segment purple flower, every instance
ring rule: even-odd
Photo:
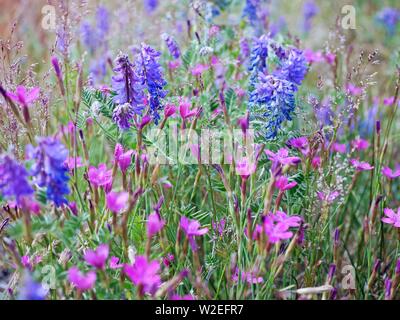
[[[207,233],[208,232],[208,228],[206,228],[200,229],[201,225],[200,224],[197,220],[191,220],[184,216],[182,216],[180,220],[180,227],[184,232],[186,235],[193,251],[197,251],[197,245],[195,240],[195,236],[201,236]]]
[[[143,291],[148,293],[153,294],[158,287],[159,287],[161,283],[161,279],[159,274],[160,268],[160,264],[157,260],[152,261],[148,261],[145,256],[137,256],[135,261],[133,265],[126,264],[124,267],[124,272],[129,278],[136,286],[140,286]]]
[[[202,75],[205,71],[209,69],[209,67],[210,66],[199,63],[194,67],[191,70],[192,75],[194,76],[198,76]]]
[[[119,258],[114,256],[113,255],[110,259],[109,265],[110,269],[119,269],[123,267],[123,266],[124,265],[119,263]]]
[[[144,6],[147,12],[150,14],[157,9],[157,8],[159,4],[158,0],[143,0]]]
[[[7,92],[7,96],[14,101],[19,104],[25,107],[27,107],[33,102],[38,99],[39,95],[40,89],[39,87],[35,87],[29,90],[24,86],[17,86],[16,90],[13,94],[13,92]]]
[[[357,159],[350,159],[350,162],[353,167],[358,171],[365,171],[372,170],[374,167],[370,165],[370,164],[366,162],[362,162]]]
[[[292,147],[298,149],[302,152],[302,154],[306,156],[309,152],[309,146],[307,137],[300,137],[296,138],[293,138],[288,141],[288,144]]]
[[[103,163],[98,166],[98,168],[91,166],[88,171],[88,178],[91,184],[96,187],[104,187],[109,185],[112,184],[112,170],[107,170],[106,164]]]
[[[27,273],[26,275],[25,273],[23,284],[18,297],[19,300],[43,300],[45,299],[48,292],[48,290],[45,290],[41,283],[38,283],[33,280],[31,276]]]
[[[277,178],[275,184],[276,188],[278,188],[281,192],[286,191],[291,189],[297,185],[297,182],[294,181],[289,183],[287,177],[285,176],[281,176]]]
[[[308,70],[308,64],[303,51],[296,48],[292,48],[289,52],[287,56],[283,59],[283,63],[280,69],[276,73],[277,76],[281,78],[291,82],[297,85],[301,85],[302,81],[303,81]]]
[[[161,54],[157,51],[151,47],[144,43],[141,44],[140,52],[136,56],[136,61],[135,63],[136,69],[148,91],[149,97],[149,103],[150,109],[149,111],[153,118],[155,124],[158,124],[160,117],[159,112],[163,107],[161,100],[167,95],[167,91],[163,89],[167,83],[164,79],[162,69],[158,61]]]
[[[268,238],[268,242],[272,243],[276,243],[282,240],[286,240],[292,238],[293,234],[290,230],[289,232],[289,227],[287,224],[279,222],[276,221],[273,215],[266,215],[268,216],[263,216],[263,225],[261,228],[262,231],[263,229]]]
[[[125,209],[126,209],[129,198],[129,193],[127,192],[122,192],[118,193],[114,192],[109,192],[106,196],[106,204],[108,209],[112,212],[116,214],[119,213]]]
[[[101,38],[105,37],[109,30],[110,25],[109,18],[109,13],[108,9],[105,6],[101,5],[97,8],[96,14],[96,18],[97,24],[96,24],[98,36]]]
[[[168,49],[171,55],[176,59],[178,59],[180,56],[181,55],[179,47],[175,40],[169,35],[167,33],[163,33],[162,35],[162,39],[166,42]]]
[[[116,67],[113,69],[116,75],[112,77],[112,87],[116,94],[113,99],[114,102],[119,105],[114,110],[113,115],[113,119],[121,129],[128,129],[130,126],[130,122],[135,114],[141,115],[144,108],[143,80],[134,69],[127,55],[120,53],[115,60]]]
[[[8,156],[6,155],[0,157],[0,194],[6,198],[15,198],[18,205],[22,203],[22,198],[26,196],[30,197],[33,193],[33,190],[28,181],[28,173],[24,167],[15,160]]]
[[[277,153],[273,153],[272,151],[268,150],[264,151],[270,160],[276,165],[296,165],[302,161],[299,157],[290,157],[289,154],[288,150],[284,148],[280,148]]]
[[[369,146],[369,142],[366,140],[359,138],[358,138],[354,140],[353,139],[352,144],[353,148],[358,151],[364,150],[368,148]]]
[[[132,160],[132,155],[134,152],[133,150],[129,150],[125,152],[121,144],[117,143],[114,150],[114,160],[118,165],[120,169],[124,174],[128,168],[131,164]]]
[[[247,39],[245,38],[241,38],[240,43],[240,48],[241,56],[244,58],[246,58],[250,56],[250,47]]]
[[[68,157],[68,151],[65,146],[56,139],[51,137],[44,137],[40,138],[37,138],[38,146],[35,148],[31,146],[26,147],[29,159],[35,159],[35,163],[32,167],[32,174],[36,183],[41,187],[46,187],[46,191],[47,199],[53,201],[57,207],[68,203],[66,197],[70,192],[68,185],[69,179],[67,166],[66,168],[65,163]]]
[[[382,222],[393,225],[394,227],[399,228],[400,228],[400,206],[397,210],[397,213],[393,212],[395,211],[389,208],[385,208],[384,211],[385,217],[381,218]]]
[[[400,10],[395,8],[387,7],[386,7],[379,11],[376,16],[376,20],[382,25],[383,25],[389,35],[392,36],[394,35],[398,24],[400,21]]]
[[[96,273],[95,271],[91,271],[89,272],[85,275],[81,273],[79,269],[76,266],[72,267],[68,270],[68,280],[77,287],[80,291],[84,291],[92,289],[94,287],[96,280]]]
[[[150,239],[152,237],[159,232],[163,228],[165,224],[165,220],[164,220],[160,217],[158,213],[154,212],[155,213],[150,214],[148,218],[147,227],[147,235]]]
[[[388,167],[384,167],[382,170],[382,174],[386,176],[386,177],[390,179],[394,179],[398,177],[400,177],[400,166],[397,166],[395,170],[392,170],[392,169]]]
[[[336,142],[334,144],[333,142],[331,149],[336,152],[341,153],[346,153],[346,144],[340,144]]]
[[[109,246],[106,244],[102,244],[98,246],[96,250],[87,250],[85,253],[84,258],[87,263],[92,266],[98,269],[104,269],[109,253]]]
[[[314,16],[319,13],[319,9],[318,7],[313,0],[312,0],[305,2],[303,6],[304,29],[305,32],[308,32],[310,30],[311,26],[311,21]]]
[[[318,198],[322,201],[324,201],[328,203],[329,204],[333,202],[340,194],[338,191],[334,191],[326,193],[319,191],[318,193],[317,191]]]

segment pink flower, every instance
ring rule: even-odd
[[[333,143],[331,147],[333,151],[340,153],[346,153],[346,145],[344,144],[340,144],[336,142],[334,143]]]
[[[350,83],[348,83],[346,87],[347,91],[351,94],[350,95],[356,96],[360,96],[362,94],[363,90],[361,87],[358,87]]]
[[[110,259],[109,265],[110,269],[119,269],[123,267],[123,264],[119,264],[119,258],[114,256],[113,255]]]
[[[19,104],[26,107],[33,102],[39,97],[40,88],[39,87],[35,87],[28,91],[28,89],[24,86],[17,86],[15,93],[11,92],[7,92],[7,96],[14,101]]]
[[[76,157],[76,161],[75,160],[75,157],[69,157],[65,160],[64,164],[70,172],[71,171],[75,169],[75,162],[76,162],[76,169],[83,166],[82,159],[81,157]]]
[[[393,225],[394,227],[399,228],[400,228],[400,206],[397,210],[397,213],[393,212],[395,211],[389,208],[385,208],[384,211],[385,217],[381,218],[382,222]]]
[[[277,153],[273,153],[272,151],[268,150],[264,151],[268,157],[273,163],[283,165],[296,165],[302,161],[299,157],[289,157],[289,153],[287,149],[283,148],[280,148]]]
[[[247,115],[244,116],[238,119],[238,124],[241,128],[241,129],[244,134],[249,127],[249,116]]]
[[[84,258],[87,263],[92,266],[98,269],[104,269],[106,261],[108,257],[109,253],[109,246],[106,244],[102,244],[98,246],[96,250],[87,250],[85,253]]]
[[[322,53],[319,51],[314,51],[310,49],[305,49],[304,51],[304,55],[307,62],[309,63],[320,62],[324,61],[324,57]]]
[[[248,158],[244,158],[242,159],[237,161],[236,164],[236,173],[241,176],[241,178],[245,180],[249,178],[250,176],[256,172],[257,165],[256,164],[254,161],[255,160],[249,160]]]
[[[286,240],[291,238],[294,234],[289,230],[289,226],[285,223],[277,222],[276,221],[273,215],[269,214],[271,215],[263,216],[263,227],[264,231],[267,236],[270,243],[276,243],[282,240]]]
[[[160,268],[160,264],[157,260],[152,261],[148,261],[145,256],[137,256],[134,264],[130,265],[126,264],[124,267],[124,272],[129,278],[136,286],[141,286],[143,291],[153,294],[158,287],[161,283],[161,279],[159,273]]]
[[[352,147],[359,151],[367,149],[369,146],[369,142],[366,140],[359,138],[358,138],[352,141]]]
[[[168,68],[172,70],[179,68],[181,65],[181,64],[180,60],[172,60],[174,61],[169,61],[168,64]]]
[[[198,110],[197,108],[190,110],[191,104],[188,100],[184,99],[186,100],[181,100],[179,107],[179,111],[182,119],[184,119],[184,120],[188,118],[196,115]]]
[[[292,216],[287,215],[285,212],[281,211],[276,211],[276,213],[271,215],[275,221],[276,222],[285,224],[289,227],[299,227],[302,220],[302,218],[296,215]]]
[[[165,118],[168,118],[175,114],[175,113],[177,109],[177,107],[175,105],[171,104],[167,104],[164,109],[164,114]]]
[[[314,169],[315,169],[321,166],[321,158],[319,156],[315,156],[312,160],[311,164]]]
[[[69,202],[68,205],[68,207],[73,215],[76,216],[78,216],[78,209],[76,203],[77,202]]]
[[[124,151],[123,147],[121,144],[117,143],[114,150],[114,160],[118,165],[120,169],[124,174],[128,168],[131,164],[132,160],[132,155],[134,152],[133,150],[129,150],[125,152]]]
[[[333,53],[326,53],[324,56],[325,60],[329,63],[328,64],[332,65],[334,64],[336,59],[336,55]]]
[[[165,223],[165,222],[158,214],[154,212],[155,213],[150,214],[148,218],[147,227],[147,234],[149,238],[150,238],[159,232],[164,227]]]
[[[365,162],[361,162],[357,159],[351,159],[350,162],[354,168],[358,171],[363,171],[372,170],[374,167],[369,164],[370,163]]]
[[[91,166],[88,171],[88,178],[90,182],[93,186],[98,187],[102,186],[104,187],[108,185],[112,184],[112,170],[107,170],[106,164],[103,163],[98,166],[98,168]]]
[[[113,192],[108,192],[106,196],[106,204],[108,209],[112,212],[116,214],[121,212],[122,211],[127,208],[127,206],[129,198],[129,193],[127,192],[119,192],[121,193]]]
[[[392,97],[388,97],[383,99],[383,103],[385,106],[389,106],[393,105],[395,98],[394,96],[390,96]]]
[[[96,281],[96,273],[95,271],[91,271],[86,274],[86,275],[82,274],[78,268],[74,266],[75,267],[71,267],[68,271],[68,280],[78,288],[79,290],[84,291],[89,290],[93,288]]]
[[[288,144],[292,147],[298,149],[302,152],[302,154],[306,156],[308,154],[309,150],[308,139],[305,137],[299,137],[297,138],[293,138],[288,141]]]
[[[172,262],[173,262],[175,258],[174,255],[173,255],[170,253],[168,253],[166,257],[163,258],[163,262],[166,267],[169,267]]]
[[[285,176],[281,176],[279,177],[278,177],[275,183],[276,188],[283,192],[284,191],[291,189],[297,185],[297,182],[294,181],[289,183],[287,177]]]
[[[150,123],[152,119],[150,115],[148,114],[146,115],[142,118],[140,123],[139,125],[139,129],[142,130],[146,125]]]
[[[328,192],[330,193],[326,193],[319,191],[321,192],[317,192],[317,194],[320,200],[323,201],[327,202],[329,204],[333,202],[340,194],[338,191]]]
[[[384,167],[382,170],[382,174],[386,176],[387,178],[392,179],[396,179],[394,178],[400,177],[400,166],[396,166],[398,167],[394,170],[388,167]]]
[[[201,64],[197,64],[191,71],[192,75],[197,76],[199,76],[204,72],[209,69],[209,66],[207,65]]]
[[[208,232],[208,228],[206,228],[200,229],[201,225],[200,224],[197,220],[191,220],[184,216],[182,216],[180,220],[180,228],[183,230],[187,237],[191,246],[193,251],[197,251],[197,247],[194,236],[201,236],[207,233]]]
[[[209,30],[209,36],[212,37],[218,34],[220,30],[220,27],[216,25],[212,25]]]

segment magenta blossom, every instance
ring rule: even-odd
[[[273,153],[272,151],[268,150],[264,151],[268,157],[273,163],[283,165],[296,165],[302,161],[299,157],[290,157],[289,154],[288,150],[284,148],[280,148],[277,153]]]
[[[191,69],[191,72],[193,76],[199,76],[207,70],[209,69],[209,66],[207,65],[201,64],[197,64],[196,66]]]
[[[119,269],[123,267],[123,266],[124,265],[119,263],[119,258],[114,256],[113,255],[110,259],[109,264],[110,269]]]
[[[200,229],[201,225],[200,224],[197,220],[191,220],[184,216],[182,216],[180,220],[180,228],[183,230],[187,237],[191,246],[192,250],[196,252],[197,248],[196,242],[194,237],[197,236],[201,236],[207,233],[208,232],[208,228],[206,228]]]
[[[309,146],[307,137],[300,137],[296,138],[293,138],[288,141],[289,146],[290,146],[297,149],[301,151],[301,152],[305,157],[309,152]]]
[[[82,158],[80,157],[69,157],[65,160],[64,165],[69,169],[67,170],[71,171],[75,169],[75,165],[76,163],[76,168],[83,167]]]
[[[395,211],[389,208],[385,208],[384,211],[385,217],[381,218],[382,222],[393,225],[394,227],[399,228],[400,228],[400,206],[397,210],[397,213],[393,212]]]
[[[384,167],[382,170],[382,174],[386,176],[386,177],[390,179],[394,179],[398,177],[400,177],[400,166],[397,166],[395,170],[392,170],[392,169],[388,167]]]
[[[176,113],[177,107],[175,105],[171,104],[167,104],[164,109],[164,114],[165,118],[168,118],[172,116]]]
[[[112,184],[112,170],[107,170],[106,164],[103,163],[98,166],[98,168],[91,166],[88,171],[88,178],[90,182],[93,186],[98,187],[102,186],[105,187],[108,185]]]
[[[289,227],[299,227],[302,220],[302,218],[298,216],[295,215],[291,216],[287,215],[285,212],[281,211],[276,211],[276,213],[271,215],[274,219],[276,222],[285,224]]]
[[[351,159],[350,162],[354,168],[358,171],[365,171],[372,170],[374,167],[370,165],[370,164],[366,162],[362,162],[357,159]]]
[[[268,216],[263,216],[263,225],[262,227],[268,239],[268,242],[272,243],[276,243],[282,240],[286,240],[291,238],[294,234],[289,230],[289,226],[285,223],[277,222],[273,215],[266,215]]]
[[[74,266],[75,267],[71,267],[68,271],[68,280],[77,287],[80,291],[84,291],[92,289],[94,287],[96,280],[96,273],[95,271],[91,271],[89,272],[85,275],[80,272],[78,268]]]
[[[181,65],[181,64],[180,60],[172,60],[174,61],[169,61],[168,64],[168,68],[172,70],[179,68]]]
[[[90,250],[90,249],[85,252],[84,258],[87,263],[92,266],[98,269],[104,269],[109,253],[109,246],[106,244],[102,244],[98,246],[96,250]]]
[[[155,212],[151,214],[150,214],[148,218],[147,227],[147,234],[149,238],[153,237],[156,234],[160,231],[161,231],[165,224],[165,220],[164,220]]]
[[[346,146],[345,144],[341,144],[336,142],[332,144],[331,149],[336,152],[341,153],[346,153]]]
[[[126,264],[124,267],[124,272],[129,278],[136,286],[140,286],[142,291],[140,294],[142,295],[143,291],[148,293],[153,294],[158,287],[159,287],[161,283],[161,279],[159,274],[160,268],[160,264],[157,260],[152,261],[148,261],[145,256],[137,256],[135,261],[133,265]]]
[[[304,52],[304,56],[307,62],[309,63],[320,62],[324,61],[324,57],[322,53],[319,51],[314,51],[310,49],[305,49]]]
[[[7,96],[14,101],[19,104],[25,107],[27,107],[33,102],[38,99],[40,90],[40,88],[36,87],[35,87],[30,90],[23,86],[17,86],[15,93],[11,92],[7,92]]]
[[[356,96],[360,96],[362,94],[363,90],[361,87],[358,87],[350,83],[348,83],[346,87],[347,91],[351,94],[350,95]]]
[[[127,208],[128,201],[129,197],[129,193],[127,192],[122,192],[118,193],[114,192],[109,192],[106,196],[106,204],[108,209],[112,212],[116,214],[121,212],[125,209]]]
[[[254,160],[249,160],[248,158],[244,158],[242,159],[237,161],[236,164],[236,173],[241,176],[241,178],[245,180],[249,178],[250,176],[256,172],[257,165],[256,164]]]
[[[352,144],[353,148],[358,151],[364,150],[368,148],[369,146],[369,142],[366,140],[359,138],[358,138],[354,140],[353,139]]]
[[[118,143],[117,143],[114,150],[114,160],[118,165],[120,169],[124,174],[128,168],[131,164],[132,160],[132,155],[134,152],[133,150],[129,150],[125,152],[122,145]]]
[[[317,156],[315,156],[312,160],[311,164],[314,169],[315,169],[321,166],[321,157]]]
[[[198,111],[197,107],[191,110],[190,111],[191,103],[187,100],[181,100],[179,107],[179,111],[182,119],[184,120],[191,117],[196,115]]]
[[[276,179],[275,183],[276,189],[277,187],[281,192],[286,191],[290,189],[291,189],[297,185],[297,182],[294,181],[289,183],[289,182],[286,176],[281,176]]]

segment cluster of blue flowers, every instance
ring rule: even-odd
[[[246,0],[246,2],[245,6],[243,10],[243,16],[245,16],[248,20],[249,23],[253,26],[257,24],[258,20],[257,12],[259,4],[260,4],[260,0]]]
[[[292,114],[295,109],[295,94],[299,86],[302,82],[307,72],[308,66],[307,62],[302,51],[295,48],[286,48],[275,42],[263,34],[260,38],[255,39],[250,56],[250,64],[249,103],[250,119],[254,125],[261,125],[261,131],[266,139],[271,139],[275,138],[283,122],[292,119]],[[276,68],[271,73],[268,69],[267,58],[272,54],[278,60]]]
[[[393,8],[389,7],[386,7],[379,11],[376,16],[376,20],[382,25],[383,25],[389,35],[392,36],[395,34],[398,24],[400,21],[400,9]]]
[[[158,61],[161,54],[146,44],[142,43],[140,52],[137,54],[136,65],[138,73],[143,80],[143,82],[148,90],[150,110],[149,111],[152,116],[154,123],[157,124],[160,118],[159,112],[163,107],[160,100],[166,97],[167,91],[163,89],[167,83],[163,77],[162,69]]]
[[[38,147],[28,146],[27,150],[28,158],[36,160],[31,170],[31,174],[34,178],[34,182],[38,184],[39,187],[46,187],[46,199],[54,202],[57,207],[68,203],[66,196],[70,192],[68,184],[69,180],[68,170],[64,163],[67,159],[68,155],[68,151],[65,146],[56,139],[51,137],[45,137],[41,138],[37,138]]]
[[[20,164],[14,159],[7,155],[5,155],[0,158],[0,194],[4,197],[8,199],[14,198],[18,204],[22,201],[23,197],[33,195],[33,190],[28,181],[28,173],[24,166]]]

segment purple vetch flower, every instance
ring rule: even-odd
[[[81,38],[83,43],[89,50],[92,55],[95,51],[98,45],[98,38],[96,32],[96,30],[92,27],[88,21],[84,21],[81,26],[80,28]]]
[[[164,78],[163,74],[162,69],[158,61],[161,54],[157,51],[151,47],[144,43],[141,44],[140,52],[136,56],[136,60],[135,64],[136,70],[141,79],[143,83],[147,89],[149,97],[149,105],[150,107],[149,112],[151,115],[155,124],[158,124],[160,117],[159,112],[163,107],[161,100],[167,95],[167,91],[163,89],[167,83]]]
[[[395,34],[398,24],[400,21],[400,10],[396,8],[389,7],[385,7],[376,14],[376,18],[377,22],[384,26],[384,27],[389,35],[389,36],[393,36]]]
[[[200,229],[201,225],[200,224],[197,220],[191,220],[184,216],[182,216],[180,220],[180,228],[183,230],[187,237],[193,251],[197,251],[197,245],[195,240],[195,236],[202,236],[208,232],[208,228],[206,228]]]
[[[48,294],[48,290],[47,290],[43,287],[41,283],[35,282],[32,278],[27,272],[24,276],[23,284],[19,293],[18,300],[44,300]]]
[[[38,146],[34,148],[33,146],[28,146],[27,151],[28,157],[35,160],[35,163],[32,167],[32,176],[34,176],[34,181],[41,187],[46,187],[46,193],[47,199],[53,201],[57,207],[68,203],[66,197],[70,192],[68,184],[69,181],[68,170],[64,163],[68,157],[68,151],[64,145],[56,139],[51,137],[42,137],[37,139]]]
[[[116,75],[112,77],[112,87],[116,94],[113,99],[113,100],[117,105],[113,112],[113,119],[121,129],[128,129],[130,126],[130,122],[135,114],[141,115],[144,108],[143,78],[134,70],[134,66],[129,60],[128,56],[124,54],[119,54],[115,61],[116,67],[113,69]]]
[[[33,190],[28,181],[28,173],[24,166],[23,166],[6,154],[0,157],[0,194],[6,198],[15,198],[17,204],[21,204],[23,197],[28,197],[33,194]]]
[[[385,287],[385,300],[391,300],[392,282],[393,281],[389,278],[386,278],[384,283]]]
[[[245,38],[241,38],[240,43],[240,51],[242,58],[246,58],[250,56],[250,47],[247,39]]]
[[[162,35],[162,39],[165,41],[169,51],[172,56],[176,59],[178,59],[180,56],[181,55],[179,47],[175,40],[171,36],[166,33],[163,33]]]
[[[143,0],[144,7],[147,12],[148,13],[150,14],[154,12],[157,8],[159,4],[159,1],[157,0]]]
[[[280,69],[276,73],[277,76],[281,78],[289,81],[297,85],[301,85],[301,84],[305,77],[308,71],[308,64],[303,51],[296,48],[292,48],[287,55],[283,60],[283,63]]]
[[[96,18],[97,24],[96,22],[97,32],[99,37],[102,38],[108,33],[110,26],[109,16],[109,12],[108,10],[105,6],[101,5],[97,8],[96,14]]]
[[[306,2],[305,2],[303,6],[303,19],[304,19],[303,23],[304,31],[307,32],[311,29],[311,22],[314,16],[318,14],[319,10],[318,6],[316,5],[314,0],[310,0]]]

